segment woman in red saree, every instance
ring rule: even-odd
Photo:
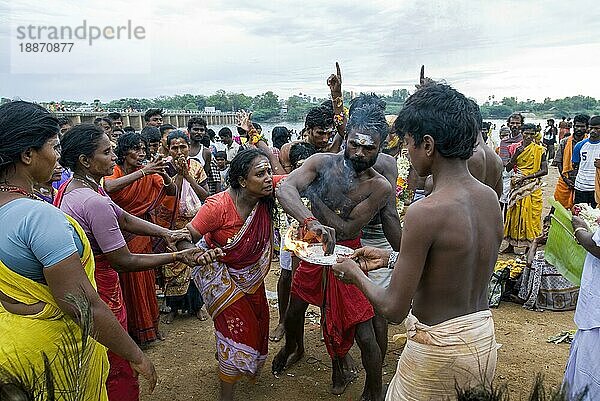
[[[171,179],[165,172],[166,163],[160,159],[144,165],[146,154],[141,137],[134,133],[128,133],[121,136],[118,141],[117,154],[117,164],[112,175],[105,178],[105,189],[115,203],[129,213],[148,221],[153,222],[150,212],[161,202],[166,195],[176,195],[176,190]],[[145,345],[163,337],[158,331],[159,313],[155,285],[156,277],[154,270],[120,273],[120,279],[127,312],[128,332],[137,343]],[[127,245],[131,252],[146,254],[153,253],[152,243],[150,237],[137,235],[123,231]]]
[[[259,149],[247,149],[238,153],[232,161],[229,173],[230,187],[225,191],[209,197],[188,226],[194,241],[201,240],[200,247],[207,249],[220,248],[226,253],[221,260],[210,265],[195,268],[192,275],[214,322],[221,389],[220,400],[232,400],[234,383],[245,376],[255,380],[267,356],[268,344],[269,309],[265,294],[264,279],[270,268],[272,249],[274,201],[273,192],[274,184],[270,165],[267,155]]]

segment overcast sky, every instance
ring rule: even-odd
[[[211,94],[220,89],[254,95],[270,90],[284,97],[301,92],[320,97],[327,96],[326,77],[334,71],[335,60],[341,63],[344,89],[387,93],[396,88],[414,89],[421,63],[425,64],[427,76],[445,81],[481,103],[493,94],[497,100],[507,95],[540,100],[582,94],[600,98],[600,7],[592,0],[513,1],[439,0],[427,1],[383,0],[339,1],[335,0],[269,1],[230,0],[154,0],[143,3],[117,0],[93,1],[35,0],[0,0],[0,96],[40,101],[100,99],[104,101],[126,97],[152,97],[177,94]],[[23,74],[21,70],[11,72],[11,50],[16,47],[14,26],[21,24],[75,25],[84,19],[96,25],[124,25],[130,18],[134,25],[145,26],[147,35],[142,52],[128,51],[125,41],[120,47],[106,40],[87,49],[86,57],[66,59],[59,69],[41,57],[29,65],[38,69],[50,66],[44,74]],[[107,70],[107,65],[117,66],[128,73],[80,73]]]

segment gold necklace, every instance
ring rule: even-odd
[[[73,177],[73,179],[75,179],[87,186],[91,189],[97,192],[98,190],[99,184],[98,184],[92,179],[86,176],[87,177],[81,178],[79,177],[74,174]],[[95,185],[95,188],[91,183],[92,181]]]

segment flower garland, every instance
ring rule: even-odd
[[[573,215],[578,216],[584,220],[587,224],[590,232],[594,233],[600,225],[600,209],[596,209],[585,203],[580,203],[575,205],[574,205],[571,211]]]
[[[397,161],[398,176],[396,184],[396,202],[398,213],[402,216],[404,211],[405,205],[411,201],[413,197],[413,191],[408,188],[408,178],[410,170],[411,165],[409,159],[402,154],[398,156]]]

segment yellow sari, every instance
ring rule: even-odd
[[[504,228],[504,239],[510,244],[518,247],[529,246],[534,239],[541,235],[542,230],[541,223],[541,218],[543,203],[541,184],[540,178],[528,179],[518,184],[514,180],[540,171],[542,158],[545,152],[545,148],[533,142],[517,157],[516,163],[517,165],[517,172],[513,177],[509,197],[508,208]]]
[[[83,345],[81,328],[69,317],[62,312],[47,285],[36,282],[12,271],[0,261],[0,291],[9,297],[28,305],[44,302],[46,307],[40,312],[33,315],[19,315],[8,312],[0,305],[0,368],[17,377],[28,378],[27,383],[31,383],[36,394],[44,394],[40,399],[48,399],[44,377],[45,366],[43,357],[47,357],[54,379],[54,394],[56,400],[108,400],[105,383],[108,375],[109,365],[105,347],[88,337]],[[94,270],[95,266],[90,244],[83,230],[77,222],[66,215],[78,234],[84,247],[81,262],[90,281],[95,289]]]

